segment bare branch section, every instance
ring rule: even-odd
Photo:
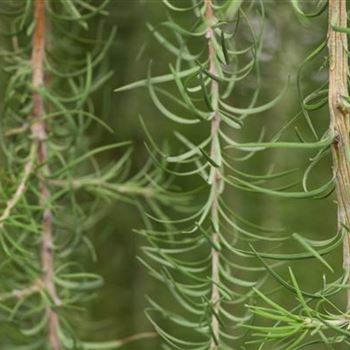
[[[213,334],[213,338],[210,349],[215,350],[219,349],[219,341],[220,333],[219,324],[220,296],[219,283],[220,285],[219,258],[219,250],[212,248],[211,256],[212,270],[212,283],[211,302],[213,309],[211,324]],[[220,238],[218,230],[219,230],[218,215],[218,200],[223,187],[223,183],[219,168],[212,166],[210,178],[211,178],[211,196],[212,200],[211,207],[211,218],[215,230],[212,235],[212,240],[215,247],[219,246]],[[213,111],[211,126],[211,134],[212,140],[210,154],[211,158],[214,160],[220,159],[219,133],[220,123],[220,119],[218,102],[219,94],[219,87],[218,82],[212,79],[211,82],[211,100]],[[214,31],[212,26],[215,24],[216,20],[213,10],[213,5],[212,0],[205,0],[205,4],[206,8],[205,15],[208,22],[208,29],[206,35],[208,41],[209,63],[209,72],[215,76],[217,76],[217,60],[213,41],[214,39]]]
[[[330,120],[330,130],[334,137],[334,141],[332,147],[333,163],[336,185],[336,189],[338,208],[338,224],[339,230],[343,230],[350,227],[350,188],[349,133],[350,129],[349,120],[349,109],[344,105],[343,96],[348,96],[347,75],[348,77],[347,38],[346,34],[335,31],[332,27],[332,25],[343,27],[347,27],[347,21],[346,0],[329,0],[329,20],[328,45],[330,61],[329,66],[329,98]],[[350,246],[349,231],[344,237],[343,252],[343,264],[346,274],[350,274]],[[347,310],[350,311],[350,288],[347,293]]]
[[[43,209],[42,236],[41,259],[43,284],[49,295],[52,303],[56,306],[59,304],[54,282],[54,265],[52,212],[50,208],[50,200],[51,196],[48,184],[46,178],[49,174],[46,125],[43,118],[44,114],[44,101],[38,90],[44,86],[45,82],[44,64],[46,35],[45,0],[35,0],[35,28],[33,42],[32,61],[33,73],[32,77],[33,93],[33,122],[31,128],[33,139],[37,144],[37,156],[38,162],[42,165],[37,175],[39,179],[40,193],[40,204]],[[48,326],[48,338],[49,344],[52,350],[61,350],[61,346],[59,336],[59,321],[57,313],[52,306],[47,306]]]

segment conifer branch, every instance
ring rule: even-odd
[[[31,128],[33,139],[37,146],[37,155],[38,161],[41,166],[38,171],[37,175],[39,179],[40,195],[40,204],[43,209],[42,229],[41,263],[42,265],[43,283],[53,304],[58,307],[59,302],[54,281],[54,249],[53,226],[53,215],[50,208],[51,194],[46,178],[50,173],[48,162],[48,153],[46,124],[43,118],[45,113],[44,105],[44,101],[38,90],[45,86],[45,74],[44,69],[46,38],[47,28],[46,23],[45,4],[45,0],[35,0],[35,28],[33,41],[32,62],[33,68],[32,83],[34,91],[33,94],[33,122]],[[59,334],[59,319],[56,311],[52,306],[48,304],[46,310],[48,321],[48,340],[52,350],[61,350],[61,345]]]
[[[0,340],[2,347],[60,350],[77,348],[92,349],[117,349],[130,342],[152,337],[155,333],[142,333],[118,340],[81,340],[70,324],[76,317],[66,310],[90,300],[94,290],[102,286],[104,280],[96,274],[85,272],[84,263],[87,254],[95,258],[93,244],[85,235],[104,213],[107,206],[97,204],[120,200],[137,208],[143,216],[143,204],[149,204],[157,208],[156,200],[173,203],[177,200],[168,189],[162,173],[148,160],[137,173],[132,172],[131,142],[115,142],[95,148],[97,137],[85,133],[93,121],[113,135],[114,130],[94,114],[95,105],[91,94],[112,75],[111,71],[105,72],[105,65],[101,64],[114,38],[115,30],[111,30],[105,41],[103,26],[97,31],[84,31],[91,25],[87,20],[100,14],[107,1],[97,7],[88,1],[62,0],[35,0],[15,3],[1,3],[1,10],[11,15],[11,41],[2,40],[2,44],[10,47],[9,52],[2,47],[5,72],[9,73],[3,104],[4,108],[1,129],[3,138],[0,143],[6,163],[4,182],[2,186],[3,200],[0,215],[0,230],[1,266],[4,282],[0,291],[1,317],[17,332],[8,332],[8,338]],[[125,146],[129,147],[117,160],[106,164],[99,159],[101,152],[112,152]],[[95,26],[101,19],[95,19],[90,23]]]
[[[338,230],[349,230],[350,224],[350,172],[349,149],[350,145],[349,138],[350,127],[349,120],[349,109],[345,106],[343,98],[348,96],[348,72],[347,37],[346,33],[335,31],[333,26],[342,27],[347,27],[347,19],[346,0],[329,0],[329,18],[328,45],[330,62],[329,67],[329,100],[330,122],[330,131],[334,137],[334,141],[332,145],[333,167],[335,178],[338,209]],[[347,276],[350,272],[350,242],[349,237],[350,231],[344,235],[343,252],[343,266]],[[348,287],[347,294],[347,311],[350,311],[350,290]]]
[[[50,180],[50,184],[58,187],[62,187],[69,186],[70,188],[78,190],[83,188],[87,189],[95,187],[100,187],[110,191],[122,194],[135,195],[147,198],[153,198],[157,195],[155,187],[149,186],[141,186],[137,184],[129,183],[118,183],[116,184],[105,181],[103,179],[93,178],[76,178],[67,183],[67,181],[59,180]]]
[[[212,280],[211,302],[213,309],[211,324],[213,334],[213,338],[211,344],[211,350],[217,350],[220,342],[219,318],[220,302],[220,291],[219,287],[220,283],[220,274],[219,270],[220,262],[220,258],[219,251],[213,247],[211,248]],[[219,137],[220,121],[221,123],[219,112],[219,84],[216,80],[212,79],[210,83],[211,85],[212,104],[213,112],[211,124],[211,140],[210,154],[212,159],[217,159],[221,151],[219,145]],[[211,0],[205,0],[205,15],[208,22],[208,28],[206,33],[206,37],[208,41],[209,65],[209,73],[214,76],[218,76],[216,64],[216,54],[213,42],[214,30],[212,26],[215,24],[216,20],[213,10],[213,4]],[[214,224],[214,229],[219,229],[218,200],[223,188],[223,182],[221,177],[220,168],[211,165],[211,189],[212,193],[211,214],[211,219]],[[219,232],[213,232],[212,239],[214,246],[220,246],[220,241]]]
[[[197,124],[207,130],[198,142],[193,136],[196,131],[192,129],[192,134],[176,130],[175,135],[182,149],[180,153],[174,155],[161,149],[145,127],[145,131],[150,143],[149,149],[159,167],[176,177],[189,177],[194,181],[204,182],[203,186],[192,191],[192,196],[188,197],[179,191],[178,198],[184,202],[177,214],[155,210],[150,218],[165,227],[161,229],[146,229],[143,234],[151,244],[143,248],[148,260],[140,259],[155,278],[165,283],[173,298],[177,300],[183,312],[179,314],[150,299],[151,306],[147,311],[147,315],[158,333],[168,344],[169,348],[217,350],[223,348],[239,347],[243,335],[242,324],[249,321],[251,314],[243,309],[243,305],[254,293],[252,286],[263,284],[263,279],[258,281],[240,276],[244,271],[249,275],[251,270],[239,248],[251,240],[261,239],[270,240],[265,230],[245,219],[240,219],[240,214],[226,202],[224,189],[234,188],[228,177],[231,172],[245,175],[230,162],[230,153],[224,145],[237,144],[223,133],[228,130],[235,137],[235,131],[242,128],[247,115],[260,113],[273,107],[278,102],[279,97],[265,104],[259,102],[260,76],[259,56],[261,51],[264,15],[264,6],[259,1],[253,4],[227,1],[201,0],[192,7],[180,8],[167,1],[163,3],[174,12],[190,12],[194,21],[190,29],[184,28],[172,19],[156,27],[150,26],[155,38],[170,52],[175,56],[176,64],[170,66],[170,74],[153,77],[150,70],[147,78],[117,89],[118,92],[146,86],[155,106],[163,116],[179,126]],[[237,82],[241,83],[247,76],[257,82],[250,105],[244,108],[229,105]],[[192,331],[198,341],[180,331],[174,331],[153,319],[153,313],[159,313],[179,326]],[[173,43],[163,37],[162,26],[172,30],[177,40]],[[176,92],[157,86],[170,81],[175,82]],[[255,32],[250,22],[261,18],[261,27]],[[195,53],[197,45],[191,45],[193,38],[199,45],[204,40],[204,48]],[[165,104],[167,98],[175,104]]]

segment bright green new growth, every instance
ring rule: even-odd
[[[103,121],[94,115],[94,106],[90,97],[114,72],[107,70],[102,60],[115,37],[115,29],[111,29],[108,37],[103,37],[103,16],[107,15],[105,8],[108,1],[95,2],[64,0],[28,0],[19,2],[2,1],[0,6],[8,31],[3,39],[4,45],[1,49],[1,56],[8,78],[1,121],[1,145],[5,164],[1,184],[0,243],[0,265],[1,277],[0,302],[1,327],[0,345],[1,349],[48,349],[52,350],[73,349],[116,349],[127,343],[151,335],[139,334],[119,341],[95,342],[81,341],[76,330],[85,320],[81,308],[95,296],[95,290],[103,285],[102,277],[85,271],[84,265],[87,259],[96,259],[93,243],[88,234],[102,216],[107,201],[121,200],[142,209],[142,204],[135,198],[141,196],[151,203],[156,196],[162,202],[163,193],[157,187],[158,182],[162,183],[162,174],[157,170],[152,170],[149,163],[136,175],[130,176],[130,157],[132,150],[128,141],[95,147],[92,133],[100,127],[114,133]],[[115,153],[119,156],[113,164],[102,165],[100,159],[105,152]],[[90,19],[95,20],[98,26],[90,29]]]

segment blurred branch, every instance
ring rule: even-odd
[[[20,300],[38,292],[40,292],[43,288],[43,284],[41,280],[39,280],[32,285],[26,288],[22,289],[16,289],[12,291],[5,293],[0,294],[0,302],[13,298]]]
[[[100,343],[93,343],[85,342],[83,343],[84,349],[92,350],[96,349],[116,349],[124,346],[128,344],[139,340],[151,338],[154,338],[158,336],[157,333],[153,332],[144,332],[133,335],[132,335],[122,339],[99,344]]]
[[[36,149],[35,145],[32,145],[31,151],[29,156],[29,160],[25,163],[24,168],[24,172],[20,182],[15,192],[11,198],[7,201],[6,206],[3,212],[0,217],[0,229],[2,229],[5,221],[9,218],[13,210],[19,201],[26,190],[26,185],[29,178],[32,173],[36,157],[35,153]]]
[[[99,186],[104,188],[121,194],[138,195],[150,198],[154,197],[156,192],[154,188],[150,187],[142,187],[136,184],[121,184],[115,183],[117,184],[107,182],[100,179],[92,178],[94,179],[85,179],[73,179],[69,181],[63,180],[50,180],[50,184],[61,187],[69,187],[75,189],[79,189],[87,187],[95,186],[99,187]]]

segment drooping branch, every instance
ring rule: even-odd
[[[46,179],[50,171],[48,163],[48,152],[46,124],[43,118],[45,112],[44,107],[44,101],[39,91],[45,84],[45,73],[44,68],[46,37],[46,25],[45,0],[36,0],[34,5],[35,7],[35,28],[33,41],[32,62],[33,73],[32,77],[33,93],[33,110],[31,130],[34,142],[37,143],[37,158],[40,165],[37,175],[39,179],[40,195],[40,205],[43,209],[42,226],[42,239],[41,252],[42,278],[44,286],[51,300],[51,303],[58,307],[59,301],[54,282],[54,250],[52,214],[50,207],[51,193]],[[59,334],[59,321],[57,313],[51,305],[48,305],[46,310],[48,319],[48,341],[52,350],[61,350]]]
[[[338,229],[343,230],[350,227],[350,184],[349,139],[350,124],[349,123],[349,111],[343,101],[343,96],[348,96],[348,92],[347,79],[348,75],[347,40],[347,34],[335,31],[334,26],[343,27],[347,27],[347,21],[346,0],[329,0],[329,25],[328,38],[329,60],[329,99],[330,121],[330,131],[334,139],[332,146],[333,164],[336,186],[336,190],[338,210]],[[350,274],[350,231],[344,236],[343,253],[343,265],[346,274]],[[350,311],[350,288],[347,293],[347,310]]]
[[[213,310],[211,322],[211,326],[213,334],[213,338],[211,344],[211,350],[218,350],[220,333],[219,326],[220,294],[219,283],[220,285],[220,274],[219,266],[220,262],[219,251],[215,247],[219,246],[220,238],[219,234],[218,203],[219,197],[223,184],[219,168],[211,166],[210,180],[211,182],[211,196],[212,200],[211,207],[211,219],[215,231],[212,233],[212,240],[214,244],[211,253],[212,275],[212,281],[211,302]],[[213,79],[211,81],[211,100],[213,112],[211,124],[211,146],[210,155],[213,160],[219,160],[221,157],[220,153],[219,138],[220,119],[218,102],[219,94],[219,85],[217,81]],[[212,0],[206,0],[205,3],[206,8],[205,15],[208,22],[208,29],[206,33],[206,37],[208,41],[209,65],[209,71],[212,75],[217,76],[217,63],[216,54],[213,41],[214,33],[213,25],[215,24],[215,16],[213,12],[213,7]]]

